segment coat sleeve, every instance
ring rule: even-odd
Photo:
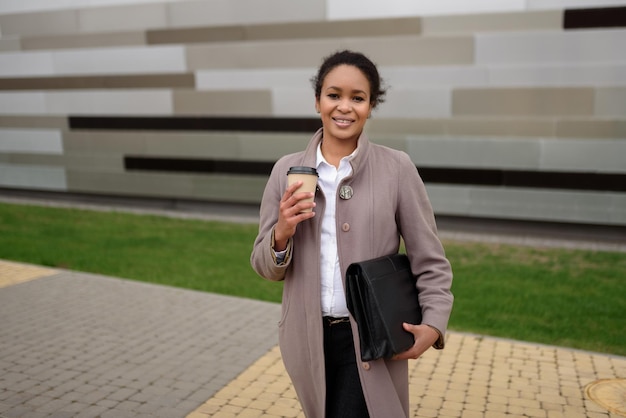
[[[398,178],[398,203],[397,224],[405,244],[413,272],[416,276],[416,283],[419,293],[419,299],[422,310],[422,323],[430,326],[439,331],[440,337],[433,347],[441,349],[444,345],[444,338],[452,308],[453,296],[451,291],[452,279],[452,270],[438,235],[433,210],[423,182],[415,166],[407,154],[401,153],[399,159],[400,174]]]
[[[262,277],[269,280],[276,281],[283,280],[287,269],[291,261],[292,238],[289,240],[286,257],[282,263],[277,263],[274,250],[274,228],[278,220],[279,206],[281,198],[286,186],[285,170],[280,159],[274,166],[264,190],[260,208],[260,213],[259,232],[254,242],[250,260],[252,268]]]

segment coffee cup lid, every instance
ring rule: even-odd
[[[287,174],[309,174],[318,176],[318,174],[315,168],[306,166],[293,166],[292,168],[291,166]]]

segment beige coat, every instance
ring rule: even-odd
[[[406,153],[371,143],[363,134],[358,141],[358,151],[352,161],[353,173],[341,183],[353,187],[353,198],[346,200],[337,197],[336,215],[338,250],[341,269],[344,273],[350,263],[398,252],[402,235],[416,277],[424,323],[435,327],[444,335],[452,307],[453,297],[450,290],[452,278],[451,268],[437,235],[433,212],[423,184],[414,165]],[[305,151],[283,157],[275,164],[265,189],[260,210],[259,235],[255,241],[250,262],[259,275],[269,280],[284,280],[282,307],[282,317],[279,322],[279,341],[283,360],[306,416],[310,418],[323,418],[325,403],[325,380],[321,307],[320,258],[320,232],[322,215],[327,197],[318,189],[316,193],[316,216],[299,224],[290,245],[290,255],[283,265],[277,265],[272,250],[273,228],[277,221],[279,203],[287,185],[286,174],[289,167],[299,165],[316,166],[316,150],[323,134],[320,129],[309,143]],[[386,418],[405,417],[409,415],[408,376],[408,361],[378,360],[359,364],[359,373],[371,418]],[[356,325],[351,317],[357,359],[361,359]],[[443,349],[443,340],[439,340],[435,347]]]

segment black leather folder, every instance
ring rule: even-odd
[[[409,259],[405,254],[395,254],[352,264],[348,267],[346,275],[346,296],[348,309],[357,322],[361,349],[361,360],[367,361],[383,358],[389,358],[410,348],[414,343],[414,336],[403,329],[402,323],[420,324],[422,315],[419,304],[415,278],[411,271]]]

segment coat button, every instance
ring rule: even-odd
[[[350,226],[349,223],[346,223],[342,224],[342,229],[344,232],[348,232],[350,230]]]
[[[362,362],[362,368],[363,366],[364,370],[370,370],[370,364],[368,362],[364,362],[363,364]]]

